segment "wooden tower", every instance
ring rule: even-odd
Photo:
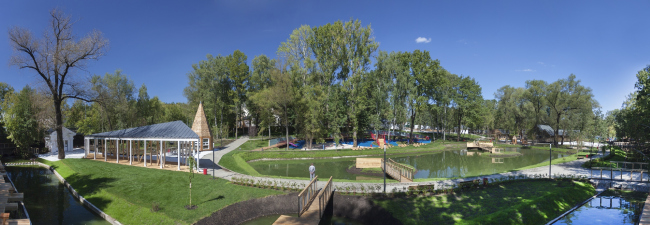
[[[197,110],[192,127],[192,130],[198,135],[200,140],[201,140],[200,147],[201,150],[213,150],[213,139],[211,133],[210,128],[207,122],[206,116],[205,116],[202,103],[200,103]]]

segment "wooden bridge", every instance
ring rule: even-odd
[[[402,164],[396,162],[389,158],[387,163],[386,161],[386,164],[382,158],[381,161],[381,167],[383,171],[385,167],[386,173],[387,174],[394,179],[399,181],[403,183],[413,182],[413,177],[415,173],[415,169],[409,167]]]
[[[506,150],[502,148],[495,148],[493,143],[489,141],[475,141],[473,142],[467,142],[467,149],[478,149],[480,150],[489,152],[494,154],[495,153],[500,153]]]
[[[331,176],[323,189],[317,189],[317,176],[298,194],[299,206],[299,217],[293,217],[285,215],[281,215],[272,225],[287,225],[310,224],[319,224],[320,220],[321,220],[334,192]]]
[[[487,150],[493,148],[494,148],[494,144],[490,141],[474,141],[472,142],[467,142],[467,149],[471,149],[469,148],[476,149]]]

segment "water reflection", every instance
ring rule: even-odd
[[[553,224],[572,224],[576,225],[589,224],[638,224],[643,206],[643,202],[648,194],[642,193],[633,193],[632,195],[622,196],[618,193],[609,191],[593,199],[587,203]]]
[[[457,150],[453,150],[430,154],[402,156],[398,155],[388,156],[397,162],[410,165],[416,168],[417,172],[414,178],[445,178],[479,176],[484,175],[504,172],[544,162],[548,162],[549,158],[549,152],[545,150],[529,149],[505,148],[503,154],[492,154],[479,151]],[[314,163],[316,170],[316,174],[320,177],[327,177],[332,176],[338,179],[348,179],[352,180],[367,179],[382,179],[378,176],[373,178],[372,174],[351,174],[348,169],[355,164],[355,159],[351,158],[345,159],[296,160],[284,160],[251,162],[250,165],[260,173],[266,175],[270,175],[292,177],[309,177],[308,168],[310,163]],[[567,156],[561,153],[551,153],[551,159]],[[519,153],[515,155],[509,155],[507,154]]]
[[[90,224],[94,225],[105,224],[110,224],[100,217],[90,211],[74,199],[72,195],[67,189],[49,170],[38,167],[6,167],[9,176],[14,183],[18,191],[24,193],[24,202],[31,219],[32,224],[36,225],[41,224]]]

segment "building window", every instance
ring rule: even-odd
[[[203,138],[203,149],[209,149],[209,139],[207,138]]]
[[[66,140],[64,141],[65,149],[69,148],[68,147],[68,140]]]

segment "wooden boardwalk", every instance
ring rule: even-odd
[[[315,225],[319,224],[325,209],[328,205],[331,200],[333,193],[333,189],[332,178],[331,176],[325,187],[312,194],[316,194],[314,198],[307,196],[308,201],[310,202],[305,205],[309,207],[305,211],[300,213],[298,217],[294,217],[285,215],[281,215],[272,225],[302,225],[311,224]],[[316,186],[316,178],[299,195],[299,201],[301,201],[300,196],[304,193],[309,192],[309,189]]]

